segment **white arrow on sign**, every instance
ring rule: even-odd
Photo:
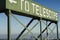
[[[16,5],[17,1],[13,0],[9,0],[10,3],[15,3]]]

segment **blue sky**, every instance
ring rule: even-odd
[[[58,12],[59,20],[59,21],[58,25],[60,26],[59,24],[60,24],[60,0],[34,0],[34,1],[39,3],[45,6],[54,10]],[[0,34],[7,34],[7,18],[5,14],[3,13],[1,13],[0,16]],[[13,34],[16,33],[14,34],[18,33],[18,35],[23,28],[22,25],[20,25],[12,16],[11,18],[11,24],[12,26],[11,27],[12,31],[11,29],[12,32],[11,33]],[[31,19],[31,18],[20,16],[15,15],[18,19],[19,17],[19,21],[20,20],[26,25]],[[37,20],[32,21],[34,22],[28,27],[31,28],[30,26],[33,26],[36,21],[37,23]],[[34,29],[38,30],[40,28],[38,27],[37,29],[37,27]],[[36,25],[39,26],[39,25],[40,24]],[[59,26],[59,31],[60,29],[60,28]],[[32,33],[34,31],[33,29]],[[35,31],[38,32],[40,31]],[[58,32],[60,33],[60,31]]]

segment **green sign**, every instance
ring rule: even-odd
[[[58,13],[57,12],[43,6],[32,1],[26,0],[6,0],[6,8],[9,9],[16,11],[21,12],[26,14],[35,16],[40,17],[51,20],[56,21],[58,21]]]

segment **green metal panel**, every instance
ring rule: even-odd
[[[6,8],[9,9],[19,12],[25,13],[26,14],[35,16],[40,17],[51,20],[55,21],[59,21],[58,20],[57,14],[58,15],[56,11],[50,9],[39,4],[32,1],[26,0],[6,0]]]

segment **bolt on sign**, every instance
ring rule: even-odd
[[[49,20],[58,21],[58,13],[55,11],[45,7],[39,4],[32,1],[26,0],[6,0],[6,8],[9,9],[19,12],[25,13],[26,14],[35,16],[47,19]]]

